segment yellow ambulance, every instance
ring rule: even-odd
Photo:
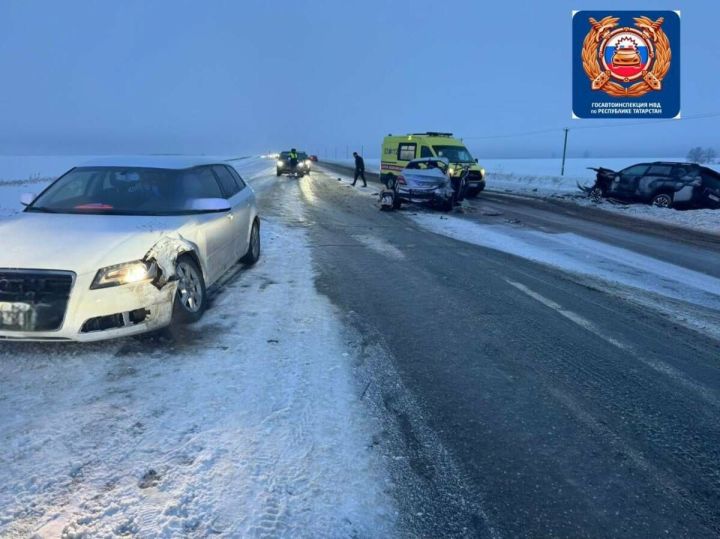
[[[465,196],[472,198],[485,188],[485,171],[471,155],[461,140],[453,137],[451,133],[428,132],[403,135],[389,135],[384,138],[382,148],[380,173],[382,182],[386,184],[388,180],[397,176],[409,162],[415,159],[428,157],[445,158],[450,162],[449,172],[451,176],[459,176],[462,172],[463,167],[469,167]]]

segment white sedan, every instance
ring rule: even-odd
[[[92,341],[142,333],[176,323],[190,323],[199,319],[207,305],[206,289],[239,261],[252,266],[260,257],[260,222],[253,192],[233,167],[219,160],[179,157],[143,157],[139,158],[105,158],[71,169],[36,197],[23,195],[24,212],[0,222],[0,340],[59,341],[63,340]]]

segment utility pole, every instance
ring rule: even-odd
[[[349,159],[349,145],[346,145],[346,159]]]
[[[365,157],[364,156],[364,145],[361,145],[361,156]]]
[[[568,134],[569,129],[568,128],[564,128],[564,144],[562,161],[561,172],[561,176],[564,176],[564,173],[566,157],[567,144]]]

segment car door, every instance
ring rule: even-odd
[[[232,241],[233,263],[237,261],[246,252],[248,244],[249,230],[250,208],[251,202],[248,196],[249,190],[245,188],[244,182],[240,185],[228,166],[224,165],[214,165],[213,171],[217,177],[223,191],[223,195],[228,201],[231,207],[233,231],[234,236]]]
[[[209,285],[222,275],[235,260],[233,248],[236,241],[236,235],[234,225],[234,215],[232,211],[225,212],[212,212],[198,214],[194,221],[197,227],[193,239],[200,249],[201,259],[206,275],[207,284]],[[189,199],[218,198],[225,198],[220,184],[210,166],[200,166],[184,171],[182,186],[185,196]]]
[[[619,172],[613,183],[612,190],[614,195],[626,198],[635,198],[639,181],[648,169],[648,164],[642,164],[640,165],[634,165]]]

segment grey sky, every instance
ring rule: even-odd
[[[196,153],[243,154],[295,146],[330,154],[364,146],[366,155],[377,155],[383,134],[446,129],[465,137],[469,146],[481,156],[548,156],[561,151],[562,128],[628,123],[608,120],[571,121],[571,10],[590,7],[575,1],[438,2],[331,1],[46,1],[0,0],[0,153]],[[682,10],[682,114],[720,113],[718,94],[720,57],[720,3],[716,0],[656,0],[643,7]],[[611,129],[581,129],[571,132],[570,149],[574,154],[683,155],[691,145],[720,146],[720,116],[705,119],[674,121]],[[529,136],[488,139],[475,137],[506,135],[549,128],[559,131]],[[627,1],[603,0],[601,9],[628,9]]]

